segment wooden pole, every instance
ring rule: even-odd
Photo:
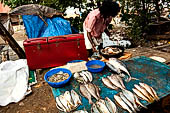
[[[6,29],[0,21],[0,35],[4,41],[7,41],[10,47],[13,49],[20,59],[25,59],[26,57],[25,52],[23,50],[18,44],[15,40]]]

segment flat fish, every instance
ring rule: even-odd
[[[96,89],[94,85],[91,83],[87,83],[89,84],[85,84],[85,86],[90,94],[97,100],[99,100],[99,97],[97,95]]]
[[[121,99],[129,106],[134,113],[136,113],[136,111],[134,107],[133,106],[130,101],[127,100],[125,96],[124,96],[122,92],[119,93]]]
[[[89,103],[89,104],[93,104],[92,100],[91,99],[91,95],[88,91],[86,87],[82,84],[80,86],[80,91],[81,95],[88,99]]]
[[[125,99],[127,99],[132,103],[134,108],[138,111],[139,111],[139,110],[135,102],[135,98],[133,93],[127,90],[122,90],[123,95],[127,98]]]
[[[99,99],[100,97],[101,99],[100,94],[100,90],[101,90],[97,85],[93,84],[96,89],[96,93]]]
[[[118,87],[114,86],[111,81],[107,78],[103,77],[102,80],[103,84],[107,87],[111,89],[118,90]]]
[[[71,106],[71,108],[74,108],[74,106],[71,95],[69,91],[65,91],[64,96],[67,101]]]
[[[114,98],[118,105],[129,112],[129,113],[133,113],[130,109],[123,101],[119,96],[115,95],[114,94]]]
[[[105,99],[105,103],[107,107],[110,112],[111,113],[117,113],[117,109],[116,106],[113,101],[111,101],[107,96]]]
[[[142,99],[147,101],[151,103],[151,101],[147,98],[138,90],[134,88],[132,89],[135,94]]]
[[[125,89],[121,84],[117,78],[116,76],[107,76],[107,77],[112,83],[113,84],[117,87],[121,89]]]
[[[142,87],[135,84],[134,87],[138,90],[146,97],[147,97],[152,103],[154,100],[148,92]]]
[[[105,103],[102,102],[104,101],[98,101],[97,100],[96,105],[100,112],[105,113],[110,113],[108,109],[105,104]]]
[[[93,79],[93,78],[92,74],[88,71],[84,71],[88,74],[88,78],[91,83]]]
[[[120,83],[123,88],[126,89],[125,85],[124,84],[122,79],[117,75],[116,76]]]
[[[150,86],[144,83],[139,83],[140,85],[141,86],[147,90],[150,94],[151,96],[152,94],[152,96],[155,100],[159,100],[159,99],[158,95],[157,95],[155,90]]]
[[[82,73],[79,73],[82,78],[83,76],[84,81],[87,83],[89,81],[87,77],[84,73],[80,72]]]
[[[59,98],[60,101],[64,107],[65,107],[67,112],[70,112],[71,110],[71,106],[70,105],[63,95],[60,95]]]
[[[67,112],[67,110],[61,102],[60,103],[59,97],[56,97],[56,107],[61,111]]]
[[[115,68],[113,65],[108,62],[106,62],[106,65],[114,72],[118,74],[122,73],[120,71],[120,69]]]
[[[96,105],[97,104],[92,104],[91,109],[91,113],[100,113]]]
[[[115,58],[109,58],[109,63],[113,65],[115,68],[120,70],[128,74],[129,78],[128,81],[132,80],[131,79],[131,76],[128,70],[127,69],[125,64],[119,60]]]
[[[148,108],[142,104],[139,100],[136,95],[134,95],[135,99],[135,102],[142,107],[146,109]]]
[[[79,95],[73,90],[71,90],[71,95],[75,108],[79,105],[81,104],[82,105],[81,99]]]

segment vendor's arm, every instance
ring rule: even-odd
[[[91,33],[92,32],[87,32],[87,36],[92,46],[93,52],[96,52],[97,51],[95,47],[96,47],[96,46],[92,38]]]
[[[107,28],[103,31],[110,37],[110,33],[108,29]]]

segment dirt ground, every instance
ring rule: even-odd
[[[33,86],[32,87],[32,93],[28,95],[21,101],[17,103],[12,103],[4,107],[0,107],[0,113],[59,113],[59,112],[56,107],[54,96],[53,98],[51,87],[45,82],[43,77],[44,77],[45,72],[47,72],[47,70],[42,70],[44,71],[37,71],[37,79],[38,83]],[[152,48],[144,47],[136,47],[138,48],[134,48],[126,49],[125,52],[128,52],[132,54],[132,57],[139,56],[146,56],[148,57],[153,56],[157,56],[162,57],[166,59],[166,61],[165,63],[169,64],[170,60],[170,53],[164,52],[162,52],[158,50],[153,50]],[[170,96],[169,96],[165,99],[167,100],[165,104],[165,102],[163,103],[167,106],[162,106],[162,99],[161,101],[158,105],[157,103],[154,108],[156,108],[157,109],[150,109],[149,111],[145,111],[145,112],[152,113],[164,113],[162,112],[168,113],[170,110]],[[17,41],[21,41],[26,39],[27,38],[24,34],[23,31],[18,31],[20,32],[16,32],[13,36]],[[1,39],[0,44],[3,44],[3,42]],[[161,108],[158,111],[157,108]]]

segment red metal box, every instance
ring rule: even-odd
[[[87,54],[85,46],[84,38],[83,34],[70,34],[72,35],[67,35],[50,37],[36,38],[30,39],[26,39],[24,42],[24,47],[26,55],[28,65],[31,70],[36,69],[52,67],[64,65],[69,61],[76,60],[88,60]]]

